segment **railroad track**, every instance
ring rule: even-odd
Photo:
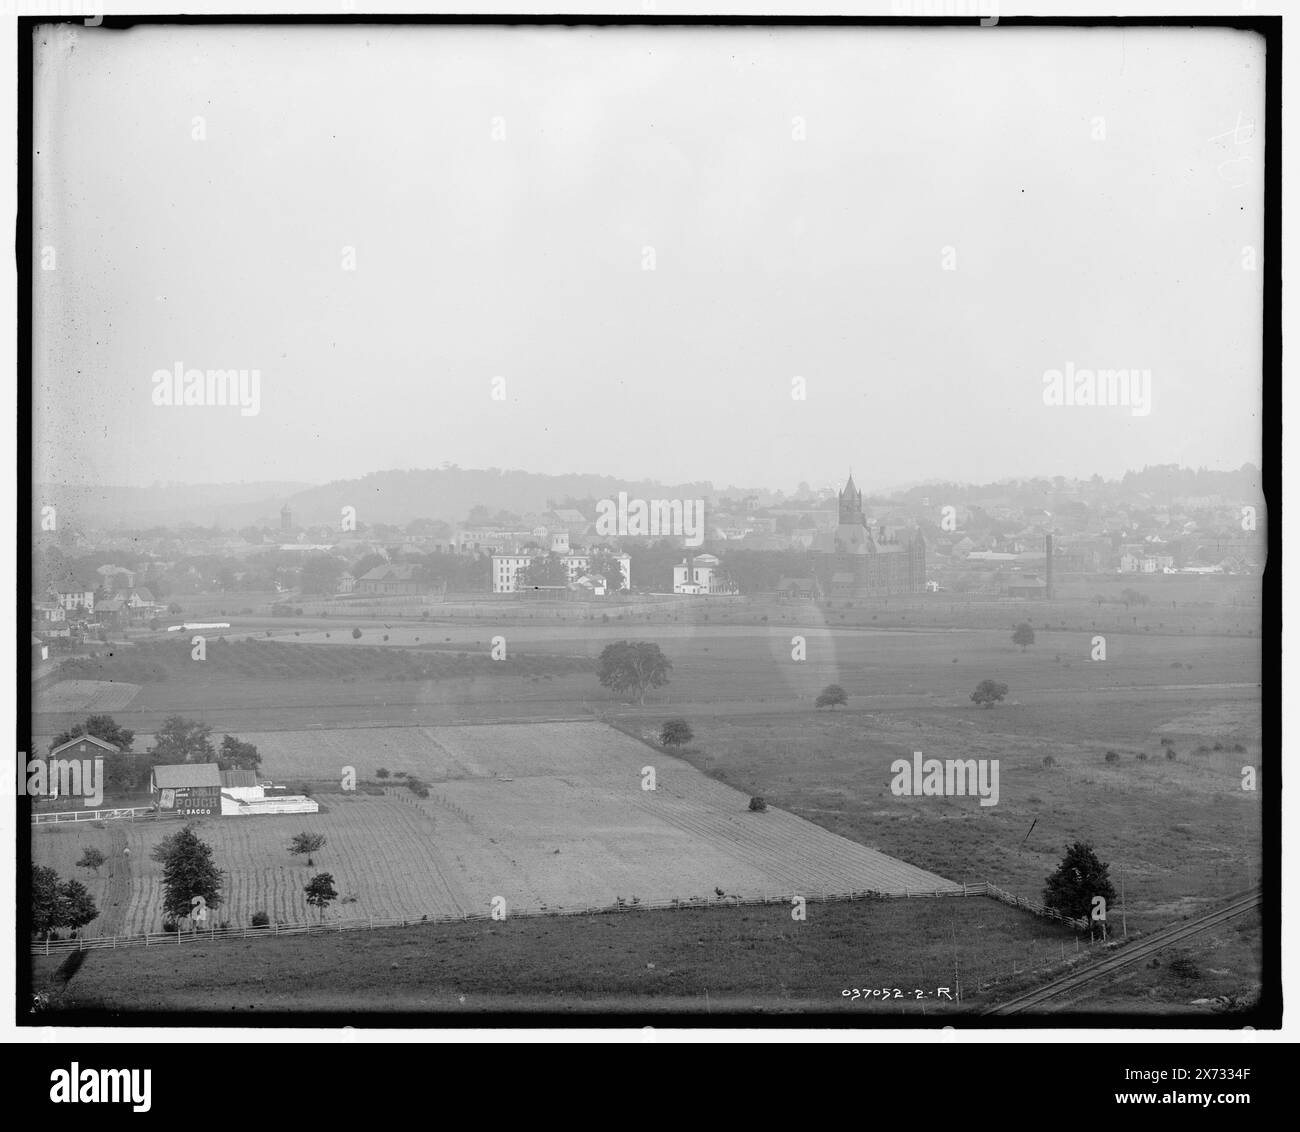
[[[1222,907],[1191,920],[1162,928],[1146,938],[1125,947],[1112,956],[987,1009],[982,1014],[1004,1016],[1026,1012],[1076,990],[1088,984],[1141,962],[1164,949],[1184,941],[1258,907],[1261,902],[1261,893],[1257,886],[1231,900]]]

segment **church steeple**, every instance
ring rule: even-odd
[[[851,470],[844,488],[839,494],[839,513],[838,520],[840,525],[851,525],[866,526],[866,521],[863,509],[863,501],[862,492],[856,488]]]

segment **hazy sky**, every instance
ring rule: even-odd
[[[1262,248],[1264,44],[1251,34],[1214,30],[358,28],[48,29],[36,60],[36,478],[79,483],[339,479],[391,467],[488,466],[784,487],[841,480],[848,464],[869,491],[912,480],[1109,474],[1155,462],[1224,468],[1260,458],[1262,272],[1243,269],[1243,247]],[[1044,404],[1044,373],[1067,368],[1151,370],[1151,409]],[[154,404],[155,371],[182,368],[259,370],[260,408]],[[793,377],[806,381],[806,401],[791,398]]]

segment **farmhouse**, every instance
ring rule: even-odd
[[[190,815],[212,816],[221,813],[221,773],[216,763],[195,763],[193,764],[159,765],[152,768],[150,778],[150,793],[157,796],[157,807],[162,812]]]
[[[364,594],[400,595],[409,596],[424,593],[428,587],[417,578],[415,565],[381,565],[372,569],[357,579],[356,590]]]

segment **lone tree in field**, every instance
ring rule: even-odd
[[[337,898],[338,894],[334,886],[332,874],[326,873],[318,873],[304,888],[305,895],[308,903],[319,909],[322,922],[325,908]]]
[[[215,864],[212,847],[199,839],[188,825],[170,837],[163,870],[163,911],[166,918],[176,921],[193,916],[195,908],[214,909],[222,904],[221,875]]]
[[[599,657],[597,672],[599,683],[618,694],[633,693],[643,705],[647,689],[660,687],[668,683],[672,663],[664,655],[657,644],[649,642],[624,640],[606,646]]]
[[[847,694],[841,685],[833,684],[826,687],[817,697],[815,701],[815,708],[842,706],[847,705]]]
[[[970,697],[973,702],[980,706],[987,708],[1004,699],[1009,690],[1007,685],[992,679],[984,679],[977,687]]]
[[[306,863],[308,867],[313,865],[312,855],[323,847],[326,841],[325,835],[318,833],[302,832],[294,837],[289,847],[289,851],[295,855],[303,855],[307,858]]]
[[[1032,626],[1026,622],[1022,622],[1015,629],[1012,635],[1013,643],[1020,646],[1023,653],[1028,646],[1033,644],[1035,640],[1035,634]]]
[[[1108,875],[1109,866],[1099,860],[1091,844],[1077,840],[1067,851],[1056,871],[1047,878],[1042,898],[1045,906],[1072,918],[1089,918],[1090,925],[1094,898],[1099,896],[1105,899],[1107,910],[1117,897]]]
[[[98,874],[99,869],[105,862],[105,856],[102,851],[95,847],[86,847],[76,863],[76,867],[91,868]]]
[[[660,741],[662,746],[680,746],[690,742],[694,737],[693,731],[686,719],[676,718],[665,722],[660,732]]]

